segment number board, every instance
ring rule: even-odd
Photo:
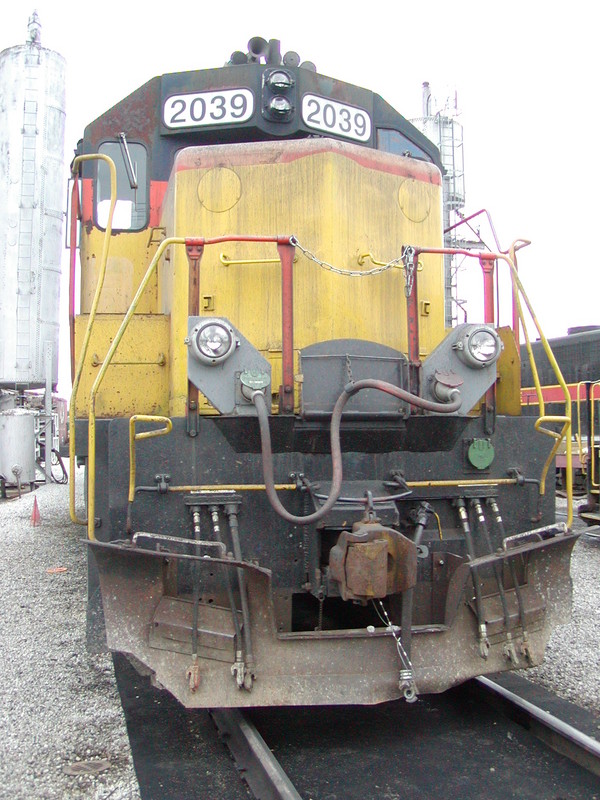
[[[242,123],[250,119],[254,111],[254,96],[250,90],[243,88],[189,94],[173,95],[165,100],[163,108],[163,122],[169,128],[174,129],[179,128]]]
[[[307,126],[315,129],[360,141],[368,141],[371,137],[372,125],[370,115],[363,109],[311,94],[305,94],[302,99],[302,119]]]

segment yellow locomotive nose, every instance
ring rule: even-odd
[[[232,232],[286,231],[294,234],[300,245],[294,267],[294,343],[297,375],[297,352],[318,341],[352,338],[376,341],[406,352],[408,347],[405,318],[405,277],[399,263],[369,277],[373,265],[360,257],[369,251],[384,263],[396,259],[406,241],[418,241],[431,247],[440,246],[441,175],[435,165],[415,162],[330,138],[287,142],[282,160],[282,144],[267,142],[187,148],[177,155],[162,211],[167,234],[180,237],[197,230],[210,239]],[[281,384],[281,317],[274,305],[281,296],[281,269],[273,245],[237,242],[228,244],[226,264],[219,249],[206,247],[201,264],[202,295],[213,299],[211,314],[231,320],[271,364],[274,388]],[[420,297],[428,300],[428,313],[419,318],[421,356],[425,357],[445,337],[442,256],[424,255],[419,280]],[[172,269],[162,271],[157,290],[174,332],[187,326],[187,301],[174,287],[185,281],[188,267],[185,251],[181,248],[173,253]],[[409,180],[415,192],[425,191],[432,209],[416,220],[408,218],[398,203],[399,190]],[[173,368],[171,402],[172,413],[182,413],[182,405],[172,405],[175,397],[184,397],[187,378],[186,363],[179,358],[178,334],[173,333],[171,351]],[[224,204],[221,183],[211,178],[217,172],[236,177],[238,201]],[[365,278],[351,279],[328,268],[327,263]],[[299,406],[299,383],[295,383],[295,408]],[[202,187],[202,203],[198,204],[198,187]]]

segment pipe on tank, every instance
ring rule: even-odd
[[[427,117],[431,116],[431,91],[429,82],[425,81],[422,85],[422,99],[423,117]]]

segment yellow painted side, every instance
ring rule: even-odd
[[[517,416],[521,415],[521,364],[519,350],[516,343],[512,328],[508,327],[498,328],[498,333],[503,343],[504,348],[497,365],[497,371],[498,375],[496,387],[496,395],[497,413],[506,415]]]
[[[399,161],[410,165],[410,160],[380,155],[375,169],[356,156],[362,148],[338,143],[328,151],[325,140],[315,140],[314,152],[289,159],[290,144],[260,143],[189,149],[170,177],[162,222],[169,236],[215,237],[230,234],[267,235],[292,234],[320,259],[341,268],[366,271],[374,266],[368,259],[360,268],[358,258],[366,253],[383,262],[400,257],[402,245],[441,247],[441,192],[432,168],[427,179],[397,174]],[[294,269],[294,345],[296,350],[319,341],[342,338],[363,338],[407,351],[405,280],[403,270],[397,267],[369,277],[348,277],[328,272],[299,252]],[[273,386],[276,391],[281,376],[281,270],[279,264],[222,265],[220,254],[234,260],[278,258],[275,244],[229,243],[206,247],[201,263],[200,300],[213,308],[204,315],[227,317],[274,364]],[[171,414],[183,413],[187,388],[187,349],[180,346],[187,330],[187,260],[184,248],[177,248],[159,271],[158,310],[171,315]],[[417,278],[421,312],[419,318],[422,356],[427,355],[444,337],[444,297],[442,256],[424,256]],[[298,148],[308,149],[305,141]]]
[[[134,414],[168,414],[169,406],[168,381],[170,324],[167,317],[160,315],[134,315],[102,383],[96,402],[97,417],[128,417]],[[76,417],[88,414],[90,391],[98,373],[99,368],[122,321],[122,314],[105,314],[96,317],[89,348],[81,379],[76,406]],[[86,314],[76,318],[75,335],[77,360],[88,319]]]
[[[129,307],[148,265],[155,254],[158,242],[149,245],[150,231],[145,230],[138,232],[126,232],[114,234],[111,238],[110,248],[103,288],[98,307],[98,313],[125,313]],[[88,233],[82,231],[81,244],[81,313],[89,313],[97,283],[99,263],[104,239],[104,231],[94,228]],[[157,280],[154,276],[140,302],[139,313],[157,313]]]

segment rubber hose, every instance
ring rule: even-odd
[[[264,395],[260,390],[253,393],[252,400],[256,408],[260,428],[263,474],[266,493],[272,507],[283,519],[294,524],[307,525],[322,519],[332,508],[338,499],[342,485],[342,461],[340,441],[340,427],[343,409],[352,396],[363,389],[375,389],[394,396],[414,406],[430,411],[447,414],[457,411],[463,403],[459,391],[455,390],[457,397],[451,403],[440,403],[427,400],[386,382],[374,379],[364,379],[347,385],[336,402],[332,414],[330,428],[330,435],[332,466],[332,483],[329,497],[318,510],[306,516],[296,516],[287,511],[280,501],[274,486],[273,461],[268,412]]]

